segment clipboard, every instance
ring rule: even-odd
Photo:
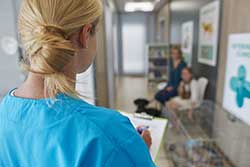
[[[163,145],[164,137],[166,132],[168,120],[163,118],[158,118],[146,119],[137,117],[136,118],[134,114],[125,112],[119,112],[123,115],[129,118],[129,119],[135,128],[139,126],[144,125],[149,126],[149,129],[151,133],[152,141],[152,145],[150,151],[151,156],[155,163],[157,163],[158,156],[161,148]]]

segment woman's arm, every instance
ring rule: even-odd
[[[179,65],[175,71],[175,74],[173,83],[172,87],[173,85],[174,89],[178,89],[178,87],[182,79],[181,80],[181,76],[182,70],[186,67],[186,63],[182,61]]]
[[[138,167],[156,167],[154,163],[151,158],[151,156],[147,147],[139,135],[133,135],[135,136],[131,136],[126,143],[119,144],[117,147],[109,157],[106,164],[105,163],[105,167]]]
[[[105,163],[104,167],[137,167],[135,166],[142,167],[155,167],[154,162],[153,162],[150,154],[149,149],[146,143],[148,142],[149,137],[147,132],[141,136],[140,135],[133,126],[128,118],[123,116],[120,114],[116,114],[115,119],[113,117],[113,121],[108,121],[113,124],[109,126],[109,127],[105,132],[105,133],[110,135],[108,136],[113,140],[115,144],[115,148],[113,152],[109,157],[106,164]],[[142,139],[144,139],[145,137],[146,141]],[[150,144],[150,140],[149,142],[148,144]]]

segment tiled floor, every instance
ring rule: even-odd
[[[138,98],[143,98],[152,99],[156,91],[155,86],[148,86],[147,78],[139,77],[120,77],[116,79],[116,87],[117,91],[116,102],[116,109],[128,112],[133,112],[137,109],[133,103],[134,100]],[[198,139],[206,141],[211,141],[206,132],[197,122],[190,122],[187,120],[186,124],[184,118],[181,122],[183,126],[177,129],[175,128],[169,128],[166,135],[165,140],[169,146],[174,146],[176,149],[176,146],[181,146],[185,143],[191,139]],[[171,152],[165,149],[169,147],[164,146],[160,151],[157,162],[157,167],[174,167],[170,159],[171,155]],[[179,163],[183,162],[183,159],[176,159],[176,155],[172,152],[172,157],[175,161]],[[183,167],[189,166],[190,165],[184,164],[179,165]]]
[[[134,112],[136,108],[133,103],[134,100],[138,98],[147,98],[150,96],[151,92],[148,92],[147,84],[147,80],[145,78],[141,77],[142,78],[136,77],[118,77],[120,78],[116,78],[116,93],[117,91],[116,100],[116,105],[117,109],[119,109],[123,110],[127,112]]]
[[[116,103],[116,108],[123,111],[130,112],[134,112],[136,108],[133,103],[134,100],[138,98],[145,98],[150,99],[153,97],[154,93],[155,92],[153,88],[147,85],[147,79],[146,79],[142,77],[120,77],[116,79],[117,90]],[[170,165],[170,163],[167,158],[167,153],[166,151],[163,147],[160,152],[159,158],[157,162],[157,166],[160,167],[172,167],[172,165]]]

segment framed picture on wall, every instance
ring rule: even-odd
[[[199,44],[198,61],[199,63],[206,64],[212,66],[216,66],[217,62],[218,39],[219,31],[220,10],[220,3],[219,1],[215,1],[201,8],[200,13],[199,35]]]
[[[192,21],[188,21],[190,22],[186,22],[182,24],[182,42],[181,46],[183,54],[183,56],[185,60],[189,67],[190,65],[190,68],[192,64],[192,60],[193,44],[193,40],[194,26],[194,22]]]
[[[236,117],[250,125],[250,34],[233,34],[229,36],[228,52],[225,81],[224,90],[223,107],[230,112]]]

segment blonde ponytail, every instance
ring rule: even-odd
[[[64,67],[70,62],[77,52],[69,38],[73,33],[79,31],[83,25],[91,23],[98,19],[101,16],[102,8],[99,0],[27,0],[23,0],[19,18],[19,30],[25,52],[23,67],[27,71],[42,75],[44,79],[44,85],[46,93],[53,98],[58,93],[64,93],[74,97],[78,96],[74,87],[75,81],[66,77],[66,76],[63,72]]]

